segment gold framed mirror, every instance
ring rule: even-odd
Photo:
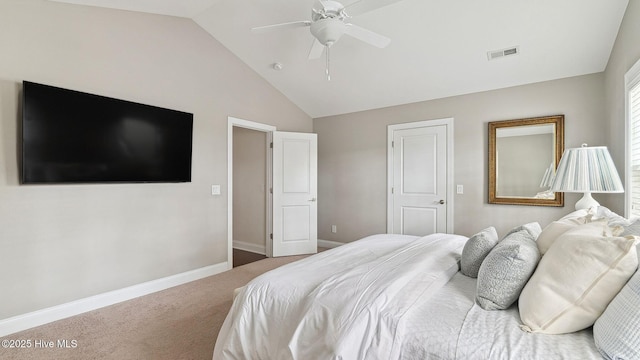
[[[564,207],[564,198],[563,193],[549,191],[550,185],[564,150],[564,114],[551,116],[489,122],[489,203],[498,204],[548,206]]]

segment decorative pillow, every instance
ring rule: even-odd
[[[595,215],[593,216],[593,220],[600,219],[606,219],[609,225],[612,229],[613,235],[615,236],[622,235],[620,236],[633,235],[640,236],[640,222],[638,218],[632,219],[627,219],[615,213],[609,209],[603,206],[598,206],[595,211]]]
[[[623,226],[628,225],[629,220],[615,213],[609,209],[603,206],[598,206],[595,210],[594,219],[599,219],[603,218],[608,220],[610,226],[615,225],[621,225]]]
[[[557,239],[542,258],[535,272],[523,290],[519,300],[519,309],[523,331],[557,334],[574,332],[591,326],[636,270],[638,262],[635,237],[612,237],[606,221],[599,221],[580,225],[566,232]]]
[[[540,235],[542,230],[538,222],[533,222],[531,223],[525,224],[514,228],[507,233],[504,237],[503,239],[509,236],[510,234],[522,231],[526,231],[535,242],[539,236]]]
[[[527,281],[535,269],[540,257],[539,251],[535,242],[536,237],[540,234],[541,230],[539,223],[531,223],[515,229],[510,232],[494,247],[481,264],[478,275],[476,301],[484,310],[497,310],[506,309],[512,305],[518,298]]]
[[[537,244],[541,255],[545,254],[557,238],[569,230],[586,223],[591,222],[591,215],[587,215],[580,217],[565,217],[551,223],[544,228],[537,240]],[[608,221],[604,219],[598,221],[605,223]]]
[[[596,212],[596,208],[590,208],[588,209],[584,209],[576,210],[562,217],[560,220],[572,219],[576,218],[585,217],[589,216],[590,217],[594,216]]]
[[[633,218],[635,219],[628,220],[628,222],[624,225],[622,225],[623,231],[621,235],[624,236],[631,235],[636,236],[640,236],[640,218]]]
[[[466,242],[461,255],[461,272],[465,275],[473,278],[477,277],[480,266],[485,258],[497,243],[499,240],[495,227],[489,227],[474,235]]]
[[[640,271],[637,271],[628,282],[611,302],[604,312],[596,321],[593,328],[593,333],[596,346],[602,355],[607,359],[640,359]]]

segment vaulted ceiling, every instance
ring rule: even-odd
[[[307,27],[281,29],[265,32],[255,32],[250,29],[259,26],[311,19],[313,6],[319,7],[316,0],[53,0],[61,2],[145,12],[191,18],[310,116],[316,118],[532,83],[604,71],[629,0],[404,0],[394,2],[387,0],[359,0],[385,6],[350,18],[349,22],[391,39],[390,45],[381,49],[349,36],[343,36],[331,47],[328,60],[331,79],[326,79],[327,59],[325,55],[309,61],[308,55],[314,38]],[[488,52],[513,48],[518,48],[518,54],[489,60]],[[355,0],[345,0],[343,4],[348,8]]]

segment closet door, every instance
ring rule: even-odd
[[[390,178],[391,186],[389,197],[389,207],[388,232],[392,233],[421,236],[438,232],[447,232],[447,125],[438,125],[392,130]]]

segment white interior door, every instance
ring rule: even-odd
[[[392,233],[423,236],[429,234],[439,232],[448,232],[447,208],[448,204],[448,124],[395,129],[390,127],[390,165],[389,174],[390,186],[389,195],[388,232]]]
[[[313,253],[317,253],[317,135],[309,133],[276,132],[273,135],[273,228],[272,253],[274,257]]]

